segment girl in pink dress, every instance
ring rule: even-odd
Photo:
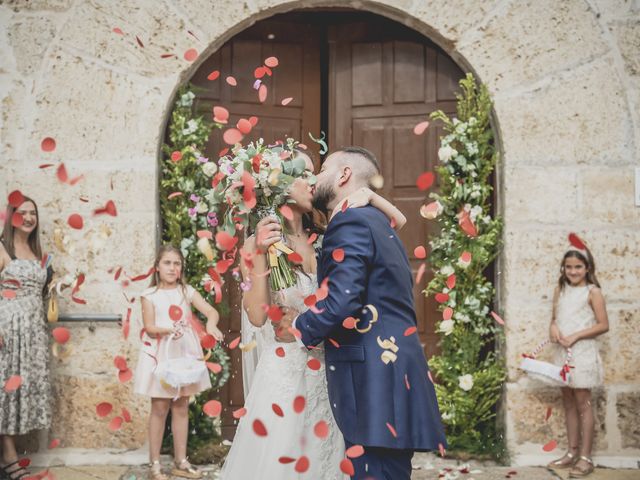
[[[169,480],[162,470],[159,458],[167,414],[171,408],[175,466],[171,473],[176,476],[197,479],[202,477],[202,473],[190,464],[186,456],[188,429],[188,411],[189,397],[212,387],[209,377],[206,373],[197,383],[175,388],[160,380],[154,373],[157,365],[168,357],[180,356],[203,357],[202,349],[190,321],[192,305],[207,318],[206,331],[220,341],[224,338],[217,326],[220,315],[193,287],[186,284],[183,273],[184,259],[180,250],[170,245],[165,245],[160,248],[155,261],[155,270],[151,286],[141,294],[142,314],[144,326],[144,337],[135,375],[134,392],[151,398],[151,411],[149,421],[149,448],[151,475],[152,480]],[[179,356],[173,351],[180,351]]]

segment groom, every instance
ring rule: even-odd
[[[288,312],[281,321],[277,331],[281,341],[293,341],[291,331],[299,330],[304,347],[311,348],[324,341],[329,400],[338,426],[343,434],[347,448],[356,445],[364,446],[365,454],[352,460],[355,471],[354,479],[399,480],[411,477],[411,461],[414,451],[438,450],[447,447],[433,385],[429,377],[428,366],[416,332],[408,329],[416,326],[413,296],[413,280],[406,252],[386,216],[374,207],[342,209],[345,198],[362,187],[367,187],[372,177],[380,173],[378,161],[372,153],[361,147],[348,147],[332,153],[325,161],[318,175],[313,206],[326,212],[333,212],[323,242],[322,251],[318,264],[318,282],[329,279],[329,292],[326,298],[318,302],[314,311],[308,310],[294,318],[298,312]]]

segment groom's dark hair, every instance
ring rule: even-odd
[[[368,161],[375,170],[372,176],[376,174],[380,174],[381,172],[380,164],[378,160],[374,154],[369,150],[363,147],[355,146],[349,146],[338,149],[337,152],[342,152],[359,156],[363,158]]]

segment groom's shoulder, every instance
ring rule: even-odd
[[[337,213],[331,221],[329,227],[338,228],[347,225],[365,227],[369,228],[370,223],[376,209],[369,206],[354,208],[348,208],[345,210]]]

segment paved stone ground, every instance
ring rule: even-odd
[[[411,480],[435,480],[441,478],[448,480],[503,480],[508,477],[514,480],[564,480],[568,478],[568,471],[562,471],[553,472],[541,467],[506,467],[493,464],[473,461],[465,464],[459,461],[440,458],[430,454],[418,454],[414,459],[414,469]],[[50,468],[56,480],[147,480],[147,470],[145,466],[130,467],[126,466],[80,466],[76,467],[56,467]],[[589,478],[593,480],[640,480],[640,470],[598,468]],[[203,467],[208,473],[207,478],[214,480],[218,478],[218,469],[214,466]],[[169,460],[164,462],[168,470]],[[241,480],[261,480],[259,479],[237,479]]]

